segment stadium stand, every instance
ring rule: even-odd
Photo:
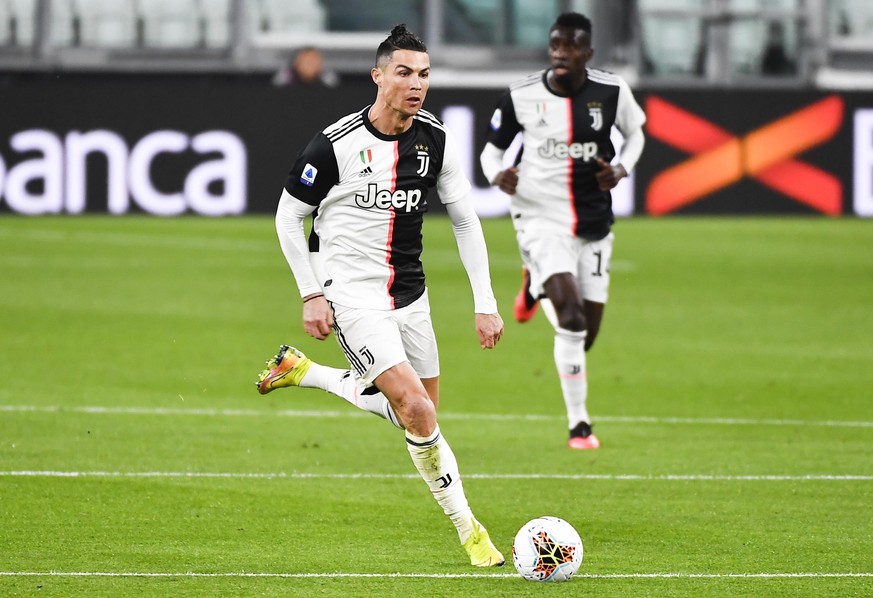
[[[363,6],[355,0],[0,0],[0,69],[41,71],[58,69],[179,70],[202,68],[212,71],[274,71],[295,48],[314,44],[324,52],[328,67],[340,74],[356,73],[369,61],[374,42],[399,21],[422,33],[434,51],[434,65],[485,73],[518,72],[540,67],[543,59],[542,34],[559,10],[584,11],[595,20],[595,66],[609,68],[648,85],[755,85],[777,79],[787,85],[873,84],[873,3],[868,0],[612,0],[608,3],[597,0],[386,0]],[[784,69],[764,57],[783,56]]]
[[[290,2],[283,0],[256,0],[248,6],[253,12],[250,22],[250,27],[258,31],[266,32],[275,31],[321,31],[326,28],[327,20],[327,13],[322,3],[317,0],[297,0]]]
[[[0,45],[12,48],[19,46],[29,46],[33,41],[34,21],[36,5],[36,0],[0,0]]]
[[[76,46],[121,48],[142,45],[141,25],[138,21],[138,15],[134,3],[115,0],[53,0],[52,9],[56,8],[68,15],[69,20],[66,24],[69,28],[69,36],[70,44]],[[58,29],[61,33],[64,27],[62,22]]]

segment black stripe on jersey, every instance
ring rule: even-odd
[[[393,308],[398,309],[409,305],[421,297],[425,290],[425,276],[420,258],[422,251],[422,228],[424,214],[427,210],[427,200],[430,190],[435,187],[439,173],[442,169],[446,140],[446,131],[436,117],[427,112],[419,119],[415,119],[413,127],[397,139],[397,161],[394,172],[397,191],[420,192],[425,206],[416,211],[394,210],[392,229],[388,250],[390,254],[388,262],[393,272],[393,277],[387,290],[393,301]]]
[[[615,76],[605,72],[588,69],[589,79],[581,91],[570,97],[572,120],[572,138],[569,142],[582,143],[597,142],[599,156],[610,163],[615,156],[615,149],[610,138],[611,129],[615,119],[619,89]],[[597,166],[595,161],[586,162],[580,159],[572,160],[571,186],[576,223],[575,235],[592,240],[601,239],[607,235],[614,220],[610,193],[599,189],[595,177]],[[593,120],[591,110],[591,106],[600,108],[601,114],[601,127],[596,131],[592,125]]]
[[[605,84],[619,86],[618,76],[616,74],[598,69],[588,68],[587,71],[588,77],[592,80]]]
[[[341,347],[347,359],[359,376],[363,376],[365,372],[365,368],[361,360],[349,346],[341,330],[334,319],[334,330],[338,343]]]
[[[394,273],[388,292],[394,301],[394,308],[398,309],[409,305],[422,296],[425,289],[425,277],[420,259],[422,251],[422,236],[423,212],[409,212],[395,211],[395,218],[393,226],[393,233],[390,240],[390,254],[389,263],[393,269]]]
[[[443,122],[433,114],[427,111],[422,109],[416,114],[414,118],[421,120],[430,124],[441,130],[446,130]]]
[[[338,128],[329,132],[324,133],[331,143],[335,143],[339,140],[364,124],[363,114],[359,114],[354,118]]]
[[[524,78],[514,82],[510,84],[509,88],[511,92],[512,91],[540,83],[546,71],[540,71],[529,75]]]

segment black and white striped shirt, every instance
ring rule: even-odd
[[[319,281],[327,299],[340,305],[371,309],[396,309],[411,304],[425,292],[425,278],[421,261],[423,216],[428,210],[428,201],[436,200],[431,191],[436,190],[442,203],[449,204],[466,197],[470,190],[470,183],[462,172],[453,139],[441,121],[425,110],[420,110],[408,130],[398,135],[386,135],[376,130],[368,120],[368,107],[337,121],[315,136],[297,158],[286,181],[285,190],[294,197],[316,208],[313,227],[318,243],[310,239],[310,249],[318,249],[324,269],[324,280]]]

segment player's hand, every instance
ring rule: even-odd
[[[484,349],[489,349],[494,348],[502,336],[504,331],[504,324],[500,314],[484,314],[476,313],[475,318],[476,326],[480,341],[480,346]]]
[[[303,324],[305,332],[314,338],[321,340],[325,340],[329,335],[332,329],[334,322],[332,311],[324,295],[315,297],[304,302],[303,307]]]
[[[498,186],[501,191],[510,195],[515,194],[518,182],[518,168],[514,167],[511,167],[498,173],[494,180],[494,185]]]
[[[610,190],[616,186],[620,179],[626,177],[627,173],[622,165],[613,166],[599,157],[595,157],[598,169],[595,175],[600,191],[606,191]]]

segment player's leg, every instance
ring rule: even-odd
[[[583,305],[583,309],[585,316],[587,333],[585,345],[585,352],[589,351],[592,347],[598,335],[601,326],[605,304],[601,302],[592,301],[584,298]]]
[[[587,396],[588,392],[585,347],[587,332],[587,324],[580,285],[577,279],[582,241],[574,236],[526,236],[519,234],[519,241],[523,254],[528,256],[528,263],[531,273],[531,286],[535,294],[542,293],[546,296],[540,301],[545,315],[554,328],[554,350],[553,355],[567,413],[570,435],[569,445],[573,448],[595,448],[596,437],[590,434],[590,418],[587,411]]]
[[[530,273],[527,267],[523,265],[522,270],[522,285],[515,298],[513,309],[515,319],[520,323],[526,322],[533,318],[537,311],[538,301],[531,293]]]
[[[365,388],[351,370],[330,367],[314,362],[300,351],[287,345],[281,345],[278,355],[267,361],[268,367],[261,372],[256,385],[261,394],[266,394],[278,388],[289,387],[317,388],[338,396],[353,405],[389,421],[398,428],[402,428],[387,399],[374,387]]]
[[[607,300],[610,281],[610,266],[614,236],[611,232],[607,237],[597,241],[579,241],[579,269],[577,273],[577,280],[582,298],[586,329],[584,348],[585,353],[590,350],[599,333]],[[600,441],[592,432],[591,420],[587,408],[588,389],[586,375],[584,393],[576,394],[576,400],[568,402],[568,417],[571,430],[569,444],[572,448],[583,449],[599,448]]]
[[[256,384],[260,393],[264,395],[278,387],[295,386],[317,388],[338,396],[353,405],[387,420],[398,428],[402,427],[389,402],[375,387],[362,384],[359,377],[352,370],[328,367],[314,362],[297,349],[283,345],[278,355],[267,362],[268,368],[262,371]],[[329,278],[324,270],[323,257],[317,250],[310,252],[310,263],[318,279],[323,281]]]
[[[582,295],[584,299],[584,309],[587,322],[588,336],[586,343],[586,351],[591,349],[599,333],[608,296],[610,283],[610,269],[614,240],[614,233],[609,233],[605,238],[595,241],[584,242],[581,249],[579,279]]]
[[[591,420],[587,409],[588,387],[585,349],[587,333],[587,325],[581,297],[575,277],[568,273],[559,273],[550,277],[545,286],[549,299],[549,309],[544,305],[544,313],[553,314],[549,319],[555,324],[554,357],[567,413],[570,436],[568,444],[571,448],[582,449],[594,449],[599,447],[599,442],[591,431]]]
[[[478,566],[502,565],[505,559],[491,542],[486,529],[474,518],[465,494],[456,458],[450,446],[441,433],[436,420],[436,410],[439,404],[439,360],[436,341],[430,316],[429,305],[426,294],[414,304],[395,312],[403,330],[402,340],[409,362],[386,371],[374,382],[393,401],[395,394],[411,387],[413,383],[410,379],[402,380],[400,386],[393,378],[395,374],[407,372],[409,367],[415,373],[415,380],[424,390],[433,410],[426,410],[427,415],[434,414],[433,427],[420,428],[417,422],[412,421],[416,414],[399,411],[401,418],[410,417],[409,421],[403,419],[407,424],[407,448],[414,464],[435,498],[455,527],[460,541],[470,557],[471,564]],[[404,406],[398,405],[394,409],[401,410]]]

